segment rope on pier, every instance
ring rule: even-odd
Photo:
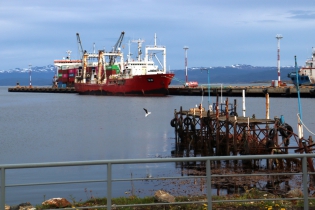
[[[314,133],[308,129],[306,125],[304,124],[299,115],[299,113],[297,113],[297,116],[302,125],[313,135],[315,135],[315,133]]]

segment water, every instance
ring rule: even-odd
[[[174,131],[169,122],[173,117],[175,109],[179,110],[181,105],[184,109],[189,109],[202,102],[207,107],[208,98],[199,96],[136,97],[125,97],[83,96],[75,94],[45,93],[10,93],[7,86],[0,88],[0,121],[1,141],[0,164],[33,163],[50,162],[118,159],[157,158],[171,156],[171,152],[174,148]],[[76,184],[69,187],[65,185],[7,188],[6,202],[11,205],[29,201],[34,205],[42,202],[45,198],[58,197],[64,197],[68,199],[84,200],[91,196],[100,197],[104,196],[104,190],[105,184],[95,183],[97,184]],[[62,178],[70,181],[86,179],[106,179],[106,168],[99,166],[87,166],[85,167],[74,167],[70,169],[60,168],[12,170],[6,173],[7,184],[13,184],[26,182],[33,183],[44,181],[58,181]],[[180,173],[173,164],[152,165],[147,164],[140,166],[118,166],[114,172],[119,177],[129,178],[134,177],[144,177],[149,174],[155,177],[170,173]],[[298,105],[297,98],[270,98],[270,117],[284,115],[285,122],[292,126],[296,134]],[[315,133],[315,113],[313,109],[315,99],[309,98],[301,99],[303,114],[303,121],[311,132]],[[246,115],[251,117],[254,113],[257,118],[265,118],[265,98],[246,98]],[[126,191],[130,192],[131,186],[130,182],[113,185],[114,196],[124,196]],[[148,193],[151,185],[142,182],[137,188],[143,190],[143,193]],[[230,102],[237,98],[238,105],[237,112],[241,115],[242,97],[230,97]],[[143,109],[147,109],[152,113],[147,118]],[[305,129],[303,135],[307,138],[311,133]],[[41,174],[43,178],[38,179],[34,174]],[[215,97],[211,97],[210,102],[215,102]]]

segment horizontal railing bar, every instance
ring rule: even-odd
[[[107,180],[78,180],[76,181],[53,182],[34,183],[18,184],[11,184],[5,186],[7,187],[18,187],[29,186],[48,185],[69,184],[85,183],[102,182],[107,182]],[[130,181],[146,181],[159,180],[180,179],[191,179],[196,178],[194,179],[206,178],[206,176],[182,176],[180,177],[161,177],[153,178],[155,177],[149,178],[138,178],[118,179],[114,179],[110,180],[113,182]],[[227,175],[229,174],[219,175],[212,175],[210,176],[214,178],[227,177],[243,177],[260,176],[264,176],[268,175],[270,176],[291,175],[302,175],[302,173],[268,173],[264,174],[260,173],[261,174],[235,174]]]
[[[206,176],[183,176],[179,177],[175,176],[177,177],[159,177],[153,178],[155,177],[149,178],[141,178],[119,179],[114,179],[111,181],[147,181],[158,180],[175,179],[184,179],[201,178],[206,178]]]
[[[287,175],[301,175],[304,173],[268,173],[262,174],[264,173],[261,173],[257,174],[232,174],[228,175],[230,174],[219,175],[211,174],[211,177],[232,177],[237,176],[241,177],[246,176],[267,176],[265,175],[272,176]]]
[[[35,183],[18,184],[12,184],[4,186],[7,187],[15,187],[32,186],[47,185],[51,185],[66,184],[70,184],[85,183],[102,182],[107,182],[107,180],[79,180],[77,181],[72,181],[56,182],[51,182]]]
[[[238,160],[246,160],[265,159],[284,158],[282,159],[289,158],[301,158],[305,157],[308,158],[315,157],[315,154],[280,154],[268,155],[234,156],[215,156],[199,157],[175,158],[143,159],[129,159],[125,160],[123,159],[111,160],[77,161],[58,162],[38,163],[11,164],[0,164],[0,168],[10,169],[29,168],[55,167],[75,166],[100,165],[105,165],[110,163],[115,165],[122,164],[128,164],[151,163],[165,163],[170,162],[174,163],[179,162],[189,162],[204,161],[208,160],[213,161]]]

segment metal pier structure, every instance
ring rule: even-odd
[[[265,97],[265,94],[268,93],[270,97],[297,97],[297,90],[294,86],[280,87],[254,86],[224,86],[222,87],[218,86],[214,86],[210,88],[206,86],[201,86],[196,88],[192,88],[179,86],[169,86],[168,91],[168,95],[196,96],[207,95],[214,95],[233,96],[242,96],[242,91],[245,90],[246,97]],[[39,87],[31,86],[33,87],[25,86],[16,86],[8,88],[8,92],[26,92],[59,93],[76,93],[75,88],[73,87],[60,88],[54,87]],[[303,97],[310,98],[315,97],[315,90],[313,86],[304,86],[300,88],[300,96]]]
[[[8,87],[8,92],[29,92],[46,93],[76,93],[74,87],[59,88],[55,87],[37,87],[19,86],[15,86],[17,87],[9,88]]]
[[[183,110],[181,106],[179,112],[175,109],[173,119],[169,122],[175,131],[175,150],[171,152],[173,156],[180,157],[220,156],[266,155],[271,155],[275,158],[271,161],[266,161],[266,170],[279,170],[284,171],[301,170],[301,160],[290,158],[279,160],[275,156],[280,154],[305,153],[311,153],[315,148],[311,135],[308,139],[300,138],[293,131],[292,126],[284,122],[284,117],[272,119],[256,119],[255,115],[248,117],[239,116],[236,110],[236,99],[232,105],[226,98],[225,104],[219,104],[217,96],[217,101],[213,104],[214,110],[206,110],[201,106],[187,110]],[[253,159],[252,161],[242,162],[242,169],[252,169],[259,168],[259,159]],[[308,159],[308,165],[310,172],[314,172],[313,159]],[[216,167],[220,168],[220,162],[218,162]],[[293,140],[296,144],[289,144]],[[315,184],[315,175],[312,180]]]
[[[265,97],[265,94],[268,93],[270,97],[297,97],[297,88],[294,86],[272,87],[273,86],[212,86],[209,89],[207,85],[202,86],[195,88],[189,88],[181,86],[169,86],[169,95],[192,95],[199,96],[203,94],[208,95],[210,90],[210,95],[217,95],[217,94],[225,96],[241,96],[244,89],[246,97]],[[314,86],[302,86],[298,89],[300,89],[300,97],[315,97],[315,93]]]

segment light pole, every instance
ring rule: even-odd
[[[29,87],[31,88],[32,87],[31,78],[31,64],[29,64],[29,71],[30,83]]]
[[[276,35],[277,43],[277,62],[278,78],[278,86],[281,86],[280,73],[280,39],[284,38],[283,37],[282,35],[278,34]]]
[[[186,82],[185,84],[186,86],[188,82],[187,69],[187,50],[190,49],[186,46],[185,45],[183,49],[185,50],[185,78]]]
[[[302,117],[302,113],[300,97],[300,90],[299,85],[298,70],[297,65],[296,56],[294,56],[295,60],[295,64],[296,78],[296,83],[297,81],[296,87],[298,95],[298,107],[299,111],[298,118],[298,136],[300,140],[302,138],[304,134],[303,134]]]
[[[203,70],[207,70],[208,80],[208,86],[207,84],[208,88],[208,107],[210,111],[210,73],[209,72],[210,68],[206,68],[208,69],[200,69]]]

